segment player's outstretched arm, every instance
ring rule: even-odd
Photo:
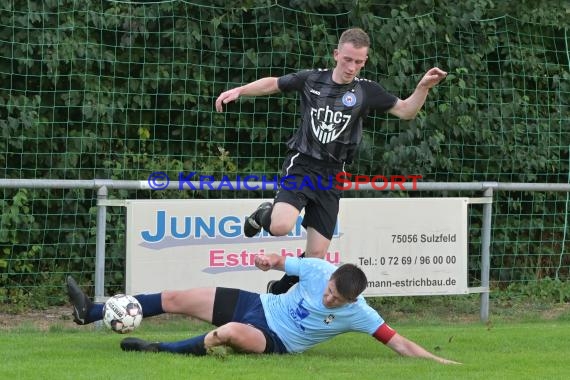
[[[228,90],[220,94],[215,103],[215,107],[218,112],[223,112],[223,105],[236,100],[241,96],[256,96],[269,95],[280,91],[277,83],[279,78],[273,77],[265,77],[245,85]]]
[[[259,255],[255,257],[255,265],[260,269],[264,271],[269,271],[267,270],[274,269],[284,271],[285,261],[285,257],[275,254],[270,254],[268,255]]]
[[[413,119],[417,114],[424,104],[430,89],[438,84],[447,76],[448,73],[436,67],[434,67],[426,72],[418,84],[414,92],[407,98],[405,100],[399,99],[393,107],[388,112],[402,119],[407,120]]]
[[[438,362],[442,364],[461,364],[461,363],[443,358],[435,355],[431,353],[416,343],[396,333],[386,344],[386,345],[399,354],[403,356],[423,358],[430,359]]]

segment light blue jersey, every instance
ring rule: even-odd
[[[372,308],[368,305],[362,295],[358,297],[356,302],[347,304],[336,308],[326,308],[323,304],[323,299],[331,274],[338,268],[323,259],[309,258],[299,258],[287,257],[285,263],[285,272],[290,275],[300,276],[300,282],[284,294],[279,295],[267,294],[262,294],[261,299],[268,325],[279,337],[289,352],[302,352],[322,342],[342,333],[353,331],[366,333],[372,335],[384,322],[383,318]]]

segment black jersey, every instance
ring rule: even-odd
[[[379,83],[356,77],[350,84],[338,84],[332,81],[332,70],[305,70],[283,76],[278,79],[278,86],[281,91],[299,91],[301,98],[301,118],[299,127],[287,144],[289,148],[320,160],[338,163],[351,163],[362,137],[362,122],[371,110],[387,111],[395,105],[397,97],[389,93]]]

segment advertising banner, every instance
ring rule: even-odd
[[[257,199],[221,200],[127,200],[127,259],[126,292],[131,294],[197,287],[232,287],[264,293],[268,281],[280,278],[283,273],[274,270],[265,273],[254,266],[255,255],[273,254],[296,256],[305,251],[306,237],[301,214],[292,232],[288,236],[272,237],[264,231],[251,239],[243,236],[243,222],[263,200]],[[468,198],[361,198],[357,199],[341,199],[340,210],[336,231],[325,259],[336,265],[348,262],[359,265],[367,275],[368,286],[364,296],[463,294],[468,293],[467,278],[467,226]]]

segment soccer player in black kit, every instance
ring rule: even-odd
[[[293,228],[301,211],[305,209],[303,225],[307,233],[307,241],[304,256],[324,258],[328,250],[336,225],[339,206],[341,184],[337,184],[335,179],[337,174],[344,171],[344,163],[351,163],[362,137],[362,120],[373,110],[389,113],[405,120],[413,119],[424,104],[430,89],[444,79],[447,73],[436,67],[432,68],[426,72],[411,95],[403,100],[385,90],[380,84],[357,76],[366,63],[370,40],[368,35],[361,28],[352,28],[343,32],[332,55],[337,64],[333,70],[323,69],[306,70],[277,77],[266,77],[236,88],[221,93],[215,102],[216,110],[222,112],[223,106],[243,96],[260,96],[283,92],[296,91],[300,93],[301,111],[301,124],[287,144],[289,151],[282,168],[282,177],[287,185],[277,191],[273,204],[266,202],[260,205],[245,222],[244,233],[248,238],[254,236],[263,228],[275,237],[288,234]],[[297,282],[298,278],[285,275],[280,281],[271,281],[268,285],[268,292],[276,294],[284,293]],[[325,183],[325,190],[320,186],[314,189],[309,186],[301,186],[301,182],[309,180],[314,184],[325,181],[331,177],[335,183],[330,187]]]

